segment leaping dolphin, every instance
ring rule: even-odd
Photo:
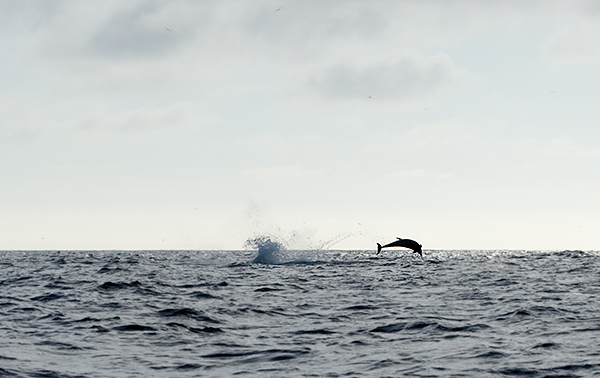
[[[413,250],[413,252],[418,253],[421,257],[422,255],[422,245],[421,245],[415,241],[410,239],[404,239],[396,237],[399,239],[391,243],[381,246],[381,244],[377,243],[378,250],[377,253],[378,255],[381,251],[381,249],[391,247],[403,247],[408,248]]]

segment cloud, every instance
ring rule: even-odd
[[[311,80],[312,87],[321,93],[329,97],[348,99],[385,99],[403,100],[415,97],[420,98],[431,96],[452,85],[466,76],[462,71],[455,66],[450,58],[444,54],[437,54],[432,56],[413,55],[390,61],[382,61],[373,63],[364,67],[354,67],[348,64],[342,64],[329,68],[318,74]]]
[[[26,5],[8,8],[18,19],[12,22],[15,26],[21,26],[27,33],[24,38],[22,47],[33,56],[62,59],[83,58],[110,58],[163,56],[184,42],[193,40],[194,33],[210,23],[210,6],[195,6],[196,2],[180,1],[145,1],[135,0],[124,2],[107,0],[93,5],[80,3],[74,4],[63,1],[44,1],[32,2],[40,5],[38,10]]]
[[[33,140],[37,137],[37,132],[28,128],[24,128],[14,128],[4,131],[0,132],[0,141],[13,142],[27,142]]]
[[[192,105],[182,104],[178,104],[165,108],[154,109],[144,108],[139,108],[128,112],[119,116],[117,121],[113,123],[119,128],[125,130],[171,129],[184,129],[197,127],[211,120],[204,117],[196,112]]]
[[[97,113],[83,118],[76,123],[79,129],[84,131],[105,130],[148,133],[163,133],[189,131],[201,128],[205,126],[220,123],[219,119],[208,114],[204,114],[192,104],[188,103],[175,103],[169,106],[157,107],[140,107],[120,112],[116,111],[105,115],[106,110],[101,114]]]
[[[422,169],[415,169],[411,170],[404,170],[392,173],[387,176],[391,178],[410,179],[432,179],[445,180],[450,179],[455,177],[455,174],[450,172],[441,172]]]
[[[244,170],[243,175],[249,177],[263,180],[268,179],[297,179],[319,177],[324,175],[327,169],[307,169],[300,165],[286,165],[288,166],[265,167]]]
[[[291,43],[295,49],[299,48],[303,50],[308,47],[314,47],[316,41],[322,42],[329,39],[346,40],[358,37],[364,37],[368,38],[380,35],[388,23],[377,10],[378,6],[374,7],[363,2],[347,1],[341,4],[337,1],[288,1],[283,5],[277,2],[264,3],[260,6],[248,8],[243,23],[245,31],[251,35],[256,36],[268,43],[287,45]],[[279,11],[275,12],[279,7]]]
[[[126,57],[161,57],[176,49],[188,39],[193,36],[194,31],[189,23],[174,15],[172,3],[161,4],[152,1],[139,3],[131,9],[116,13],[103,22],[90,38],[87,47],[89,52],[95,55],[115,58]],[[206,23],[200,16],[197,21],[199,25]],[[184,9],[180,9],[181,13],[185,14]]]
[[[372,144],[372,148],[379,151],[395,151],[401,146],[402,150],[407,153],[417,153],[430,150],[450,152],[448,151],[459,150],[467,146],[481,143],[480,132],[478,129],[479,120],[473,120],[465,117],[463,118],[450,118],[440,121],[422,123],[417,126],[404,131],[397,131],[403,129],[390,129],[380,134]]]
[[[596,64],[600,63],[600,45],[598,44],[597,37],[600,33],[600,7],[597,1],[577,1],[564,8],[559,10],[563,16],[562,21],[548,39],[545,48],[545,54],[546,58],[550,64],[560,66],[569,65]]]
[[[207,63],[212,40],[210,32],[213,18],[213,3],[182,1],[130,1],[125,3],[107,0],[93,5],[80,3],[74,4],[60,1],[48,2],[53,5],[34,11],[22,6],[22,21],[13,21],[12,45],[16,46],[12,54],[30,71],[30,75],[39,77],[62,91],[90,92],[131,90],[138,92],[179,86],[198,82],[198,78],[213,77],[215,69],[210,69],[212,61]]]
[[[542,144],[541,149],[547,155],[580,159],[595,159],[600,158],[600,149],[587,147],[577,144],[572,138],[566,137],[562,137],[560,138],[554,138]]]
[[[579,159],[588,161],[591,159],[595,159],[600,158],[600,148],[587,147],[577,142],[574,138],[568,137],[555,137],[557,138],[545,139],[526,139],[513,141],[509,145],[519,148],[524,151],[530,152],[545,159],[549,157],[555,157],[573,159]]]
[[[285,75],[276,82],[288,84],[291,79],[311,73],[314,86],[323,93],[335,97],[342,93],[349,97],[361,96],[363,88],[385,98],[398,98],[437,91],[450,81],[460,78],[459,72],[448,56],[441,54],[425,57],[418,54],[407,56],[407,51],[425,47],[440,37],[431,27],[443,12],[435,7],[418,7],[409,3],[394,5],[382,2],[288,1],[278,13],[274,11],[282,5],[274,1],[239,2],[221,1],[136,1],[120,2],[108,0],[94,5],[55,1],[45,11],[29,12],[30,30],[18,44],[25,57],[24,61],[34,66],[61,87],[104,88],[108,90],[158,88],[214,80],[227,81],[243,72],[245,77],[257,76],[255,71],[268,70],[272,75]],[[425,25],[418,24],[411,18],[424,19]],[[382,50],[394,58],[380,56]],[[436,16],[424,17],[431,10]],[[340,64],[339,56],[346,60]]]
[[[581,21],[576,24],[561,30],[549,38],[546,49],[546,55],[550,62],[557,65],[571,64],[600,63],[600,45],[598,42],[598,35],[600,35],[600,18]]]

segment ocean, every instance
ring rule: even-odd
[[[600,377],[600,253],[579,251],[471,251],[423,250],[423,258],[407,250],[361,251],[320,250],[288,251],[275,243],[241,251],[0,251],[0,376],[13,377],[389,377]]]

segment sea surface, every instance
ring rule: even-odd
[[[287,251],[274,245],[260,245],[248,251],[0,251],[0,377],[453,377],[600,377],[600,252],[568,251],[464,251],[424,250],[423,257],[406,250],[385,250],[377,257],[374,251]]]

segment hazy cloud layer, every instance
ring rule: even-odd
[[[237,1],[147,0],[84,2],[61,0],[0,1],[0,171],[4,180],[0,190],[1,222],[8,237],[0,236],[5,248],[151,248],[166,235],[171,248],[240,248],[249,235],[240,210],[255,200],[271,210],[275,225],[295,227],[294,222],[307,223],[324,241],[361,222],[365,233],[338,246],[352,248],[372,247],[374,240],[401,232],[442,248],[574,248],[551,236],[577,231],[568,219],[583,220],[591,230],[583,247],[597,245],[600,178],[598,170],[600,51],[597,42],[600,7],[595,1],[523,0],[492,1],[470,0],[443,1],[277,0]],[[509,245],[512,240],[528,241],[527,229],[500,239],[498,235],[516,230],[510,226],[516,217],[532,221],[550,237]],[[487,240],[507,240],[506,244],[486,245]],[[83,230],[81,218],[96,225]],[[466,233],[475,245],[462,245]],[[483,231],[472,235],[473,226]]]
[[[405,170],[397,172],[392,173],[388,176],[391,178],[410,180],[423,179],[430,179],[445,180],[450,179],[454,177],[454,173],[445,173],[433,171],[422,169],[415,169],[411,170]]]
[[[343,64],[339,66],[327,69],[324,73],[316,76],[312,81],[313,87],[327,96],[336,98],[365,99],[370,98],[388,100],[392,99],[401,100],[427,97],[435,94],[466,76],[454,65],[449,57],[445,55],[438,55],[430,57],[411,56],[388,62],[380,62],[372,64],[364,68],[354,68],[349,64]]]
[[[253,35],[259,36],[269,43],[274,43],[279,46],[288,45],[286,49],[292,48],[303,50],[314,46],[328,40],[341,41],[356,38],[370,39],[376,37],[380,37],[387,27],[388,21],[377,9],[372,3],[352,1],[345,2],[342,7],[339,2],[330,0],[320,1],[308,1],[268,2],[256,7],[247,8],[248,11],[243,23],[246,30]]]
[[[547,47],[547,54],[550,62],[558,65],[567,64],[598,64],[600,61],[600,45],[598,42],[598,35],[600,35],[600,14],[587,20],[580,21],[559,31],[549,39]]]
[[[186,41],[191,39],[196,28],[192,28],[191,23],[174,16],[179,13],[185,14],[186,9],[177,8],[173,9],[175,2],[170,4],[161,4],[154,2],[143,2],[133,8],[112,15],[99,26],[96,32],[91,35],[89,42],[89,49],[92,54],[116,59],[125,58],[147,58],[162,57],[176,49]],[[200,14],[196,21],[199,25],[206,24],[208,20]]]
[[[243,174],[246,176],[258,179],[265,180],[290,179],[315,178],[324,175],[327,169],[307,169],[300,165],[291,165],[289,166],[267,167],[249,169],[245,170]]]

